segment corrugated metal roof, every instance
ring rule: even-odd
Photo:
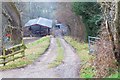
[[[52,20],[40,17],[40,18],[33,19],[28,21],[25,25],[25,27],[37,24],[40,25],[45,26],[51,28],[52,28]]]

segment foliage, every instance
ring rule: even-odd
[[[101,11],[100,6],[98,3],[94,2],[78,2],[80,3],[76,2],[74,4],[73,2],[72,9],[76,14],[77,15],[83,16],[82,17],[83,21],[85,25],[87,33],[87,37],[88,35],[91,36],[97,36],[98,32],[98,31],[100,28],[100,26],[102,19]]]
[[[13,62],[11,62],[7,64],[5,65],[7,66],[2,67],[4,66],[0,66],[0,70],[4,70],[17,68],[24,67],[34,62],[37,58],[43,54],[48,47],[50,42],[50,37],[48,36],[46,37],[44,37],[32,43],[26,45],[27,47],[26,51],[25,52],[25,57],[18,59]]]
[[[59,66],[62,62],[64,58],[64,54],[63,53],[64,51],[61,45],[60,40],[61,39],[57,38],[57,47],[58,45],[57,50],[57,56],[55,60],[51,63],[50,63],[49,67],[54,67]]]
[[[110,75],[108,78],[118,78],[118,76],[120,73],[116,72],[116,73]]]
[[[109,76],[114,73],[118,71],[118,69],[119,65],[117,65],[119,61],[118,62],[116,61],[120,59],[118,55],[117,57],[117,54],[120,54],[120,47],[117,47],[120,45],[119,42],[120,41],[119,38],[120,40],[119,35],[119,20],[118,22],[119,18],[119,11],[117,7],[118,5],[118,3],[110,2],[112,3],[106,2],[102,2],[104,3],[100,3],[101,5],[103,15],[103,19],[104,19],[101,27],[101,31],[100,35],[101,39],[100,40],[96,42],[96,45],[100,47],[97,47],[96,56],[95,64],[97,72],[96,75],[96,77],[104,77]],[[116,76],[111,76],[114,77]]]

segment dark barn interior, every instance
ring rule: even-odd
[[[31,37],[29,36],[36,37],[42,37],[50,34],[50,33],[52,26],[52,20],[47,19],[45,18],[41,18],[40,16],[40,18],[29,20],[25,25],[24,30],[23,28],[24,32],[24,37]]]
[[[31,34],[36,34],[36,35],[41,37],[44,36],[51,34],[50,33],[50,28],[45,26],[39,25],[35,24],[37,25],[33,25],[29,27],[29,30],[33,33]]]

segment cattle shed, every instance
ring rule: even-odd
[[[52,27],[52,20],[40,17],[41,18],[32,19],[30,20],[26,23],[24,29],[26,29],[22,31],[24,31],[24,35],[25,37],[28,36],[35,36],[33,37],[40,36],[45,36],[50,34],[50,30]]]

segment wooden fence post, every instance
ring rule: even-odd
[[[5,64],[6,59],[5,56],[6,56],[5,52],[5,48],[3,48],[3,63],[4,67],[6,63]]]
[[[11,49],[12,53],[14,52],[14,48]],[[14,55],[12,56],[13,58],[13,62],[14,60]]]

